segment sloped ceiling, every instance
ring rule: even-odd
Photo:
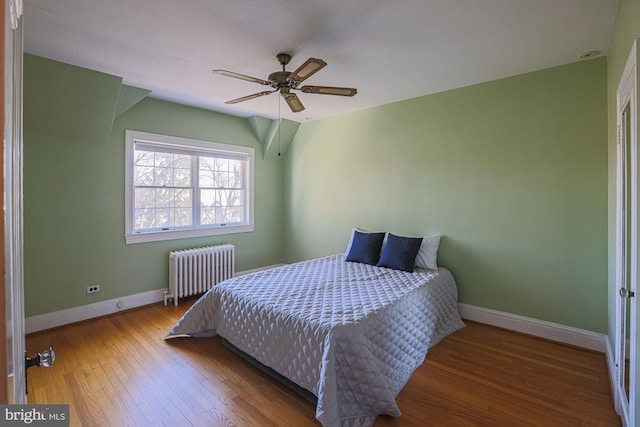
[[[82,141],[87,144],[108,143],[121,96],[122,78],[99,72],[88,72],[81,68],[35,56],[25,55],[24,66],[24,78],[25,82],[24,93],[24,131],[26,140],[36,136],[50,142],[71,141]]]
[[[25,52],[122,77],[124,85],[151,91],[150,96],[245,117],[260,116],[276,119],[280,107],[283,118],[299,122],[336,115],[455,88],[578,61],[582,53],[596,50],[606,55],[614,24],[619,0],[366,0],[279,0],[189,1],[163,0],[25,0]],[[212,69],[221,68],[264,79],[272,72],[281,69],[274,56],[280,52],[290,53],[293,57],[288,69],[293,70],[310,57],[323,58],[329,65],[307,80],[305,84],[356,87],[359,93],[353,98],[322,95],[298,94],[306,109],[292,114],[275,94],[232,105],[224,104],[228,100],[261,91],[265,88],[257,84],[212,74]]]

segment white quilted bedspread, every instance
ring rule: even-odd
[[[457,288],[451,273],[442,267],[437,271],[424,270],[410,273],[358,263],[346,262],[342,253],[258,272],[228,280],[217,285],[194,304],[168,334],[167,338],[182,336],[202,337],[219,334],[238,348],[317,396],[316,418],[325,426],[371,426],[379,414],[402,415],[394,400],[416,368],[422,364],[429,349],[447,335],[463,327],[457,308]]]

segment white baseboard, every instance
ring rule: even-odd
[[[531,318],[471,305],[459,303],[459,309],[462,318],[540,337],[581,347],[602,352],[609,351],[606,344],[608,337],[602,334]],[[25,319],[25,333],[31,333],[110,314],[123,310],[134,308],[163,301],[166,288],[154,290],[99,302],[29,317]],[[277,266],[276,265],[234,273],[236,277],[263,269]]]
[[[28,334],[65,325],[115,313],[124,310],[164,301],[164,294],[167,288],[163,288],[145,292],[71,308],[29,317],[25,319],[25,333]],[[261,270],[279,266],[284,264],[279,264],[234,273],[234,277],[240,276]]]
[[[543,338],[568,344],[601,352],[606,352],[606,335],[572,327],[522,316],[471,305],[459,303],[459,310],[462,318],[503,328]]]
[[[29,317],[25,319],[25,333],[27,334],[85,320],[110,314],[120,311],[154,303],[162,301],[166,289],[164,288],[98,302],[90,304],[57,311]]]
[[[234,273],[234,277],[237,277],[256,272],[263,270],[279,267],[284,265],[286,264],[273,264],[275,265],[271,265],[243,271],[237,272]]]

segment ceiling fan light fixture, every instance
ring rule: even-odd
[[[281,87],[279,90],[281,96],[285,97],[291,94],[290,92],[290,88],[288,87]]]

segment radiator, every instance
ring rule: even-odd
[[[221,281],[231,278],[234,274],[235,262],[235,246],[230,244],[222,244],[213,246],[174,251],[169,252],[169,290],[165,292],[164,299],[165,307],[168,300],[172,299],[177,306],[179,298],[200,294],[205,292]]]

